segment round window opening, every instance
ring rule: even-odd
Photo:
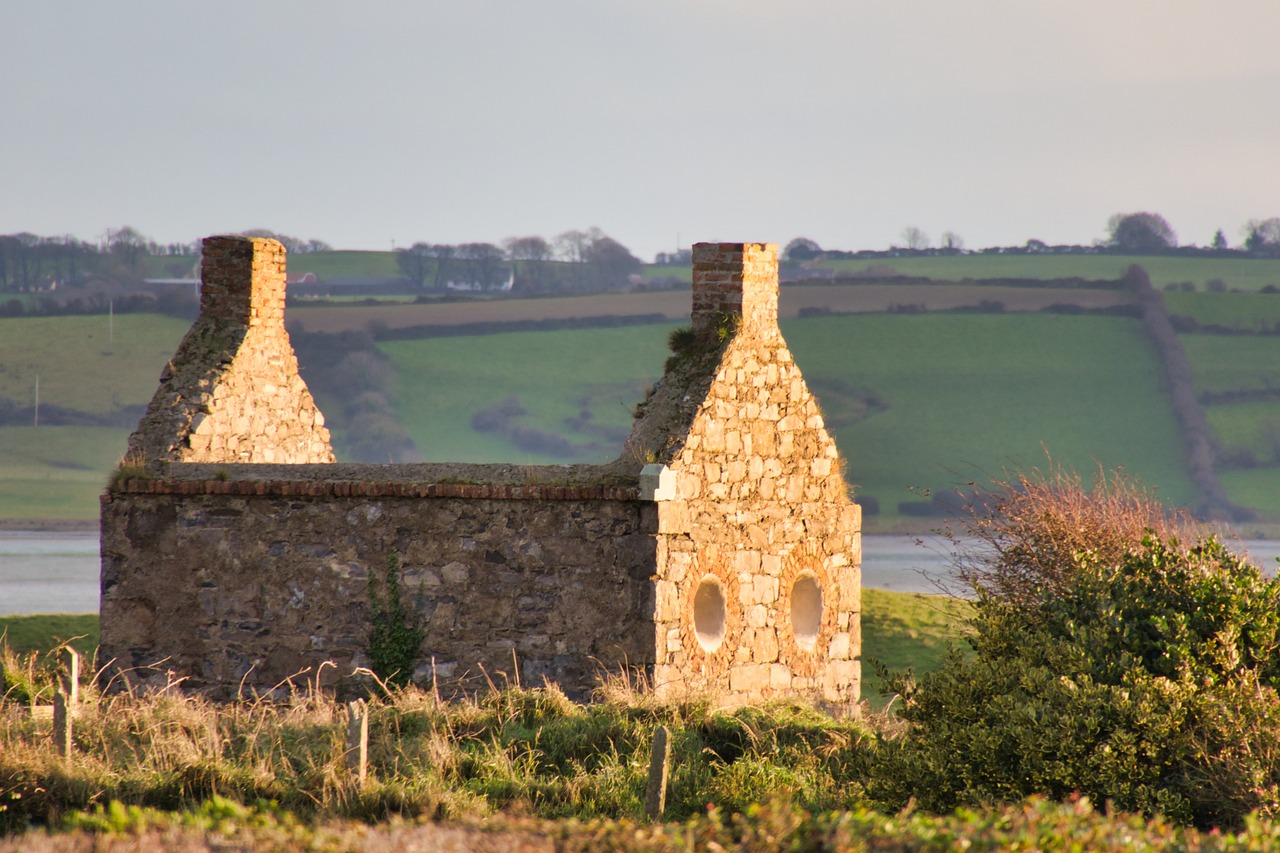
[[[823,605],[821,588],[813,575],[803,575],[794,582],[791,593],[791,621],[797,644],[803,651],[814,652],[821,627]]]
[[[696,638],[701,648],[706,652],[713,652],[721,646],[725,636],[726,610],[725,599],[719,581],[713,577],[707,577],[702,580],[695,593],[693,603],[693,619]]]

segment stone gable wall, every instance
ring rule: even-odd
[[[740,300],[742,318],[735,333],[716,356],[711,381],[679,445],[672,448],[667,466],[675,475],[671,498],[659,503],[659,566],[655,618],[663,643],[655,673],[656,682],[710,690],[739,700],[798,692],[833,701],[857,698],[860,681],[860,512],[849,499],[837,448],[776,324],[776,246],[769,244],[698,244],[694,250],[694,268],[714,278],[715,298],[698,301],[699,283],[695,277],[694,331],[714,329]],[[699,589],[708,595],[714,585],[723,599],[724,637],[716,648],[698,638],[696,613]]]
[[[285,293],[285,249],[275,240],[239,237],[210,237],[203,242],[201,313],[161,377],[161,384],[129,444],[129,455],[156,470],[171,462],[249,463],[312,463],[335,461],[324,420],[298,371],[297,360],[283,324]]]

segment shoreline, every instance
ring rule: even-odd
[[[11,531],[27,531],[41,533],[81,532],[93,532],[99,529],[99,519],[12,519],[0,518],[0,530]]]
[[[940,518],[886,518],[873,516],[864,518],[862,532],[866,535],[889,536],[938,536],[948,520]],[[40,518],[24,519],[0,518],[0,531],[27,531],[39,533],[62,533],[69,532],[86,533],[98,531],[99,519],[44,519]],[[1251,540],[1274,541],[1280,540],[1280,522],[1252,522],[1233,527],[1206,523],[1206,527],[1217,531],[1224,540]]]

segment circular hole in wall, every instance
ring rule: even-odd
[[[822,622],[822,590],[814,576],[806,574],[797,578],[791,589],[791,622],[797,645],[804,651],[811,652],[815,649]]]
[[[725,598],[719,582],[716,578],[708,576],[701,581],[695,593],[693,603],[693,619],[696,638],[702,649],[707,652],[713,652],[721,646],[725,635],[726,613]]]

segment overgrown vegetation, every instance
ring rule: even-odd
[[[1203,826],[1239,827],[1250,812],[1275,817],[1280,803],[1280,584],[1190,528],[1185,518],[1169,514],[1129,481],[1115,477],[1085,489],[1078,479],[1057,471],[1046,478],[1022,477],[992,490],[962,532],[980,545],[959,568],[974,594],[970,657],[953,651],[939,670],[916,679],[909,673],[889,674],[886,686],[903,697],[904,736],[884,743],[870,785],[872,796],[890,809],[911,802],[935,812],[1041,794],[1061,801],[1076,792],[1116,807]]]
[[[388,558],[386,570],[380,583],[374,572],[370,572],[367,585],[370,623],[367,652],[372,670],[382,682],[403,688],[410,684],[421,655],[421,647],[425,634],[422,617],[419,610],[413,607],[406,608],[402,598],[399,554],[393,551]]]
[[[919,629],[966,640],[969,654],[953,648],[933,671],[885,673],[885,686],[897,695],[889,713],[865,712],[863,721],[844,719],[789,701],[717,711],[713,696],[687,696],[664,701],[615,679],[586,706],[570,702],[556,687],[510,687],[449,704],[430,692],[392,686],[371,699],[370,781],[361,786],[345,763],[346,710],[312,685],[300,685],[289,701],[214,705],[178,690],[100,695],[87,683],[88,700],[75,719],[75,756],[68,762],[55,754],[45,720],[22,707],[52,691],[52,672],[34,666],[0,711],[0,824],[12,832],[34,824],[93,832],[234,831],[252,826],[301,845],[355,830],[334,820],[380,821],[392,816],[470,822],[552,836],[563,849],[675,849],[738,844],[764,850],[859,846],[1040,845],[1069,838],[1082,849],[1125,849],[1132,844],[1179,844],[1188,849],[1266,849],[1280,829],[1280,632],[1280,582],[1264,576],[1122,476],[1101,477],[1089,487],[1060,469],[978,490],[972,515],[955,533],[977,543],[957,569],[975,598],[947,613],[880,612],[876,594],[867,595],[867,631],[908,635]],[[674,746],[666,819],[683,823],[650,826],[642,816],[649,746],[658,725],[671,729]],[[396,560],[391,559],[375,605],[391,623],[400,607]],[[1241,833],[1207,835],[1172,827],[1182,824]],[[940,602],[914,597],[917,607],[936,608]],[[1105,817],[1088,803],[1108,803]]]

